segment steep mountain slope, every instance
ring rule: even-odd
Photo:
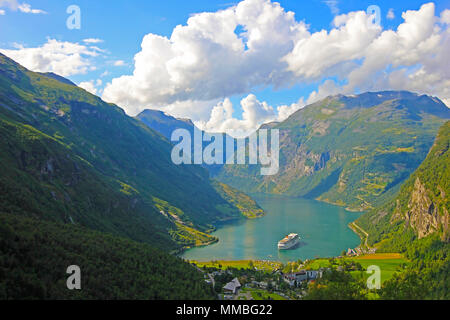
[[[193,139],[195,130],[201,130],[193,124],[191,120],[187,119],[176,118],[161,111],[146,109],[135,117],[140,120],[150,128],[160,133],[169,140],[171,139],[172,132],[177,129],[186,129],[191,135],[191,139]],[[212,177],[217,174],[221,169],[223,165],[222,163],[218,164],[207,164],[203,163],[202,167],[206,168]],[[226,159],[227,155],[226,150],[226,139],[230,137],[223,133],[222,132],[223,149],[223,153],[218,154],[221,159]],[[205,148],[211,141],[203,141],[203,148]],[[236,145],[233,149],[236,150]]]
[[[172,132],[176,129],[184,129],[188,130],[192,135],[194,131],[194,125],[191,120],[187,119],[181,119],[170,116],[161,111],[155,110],[147,109],[138,114],[136,118],[140,120],[152,129],[160,133],[164,136],[169,140],[170,140]]]
[[[368,210],[393,195],[400,185],[422,162],[432,144],[438,129],[450,116],[450,110],[437,98],[406,92],[388,91],[362,94],[355,96],[332,96],[299,110],[283,122],[271,124],[270,127],[280,129],[280,170],[276,176],[260,176],[258,165],[225,165],[217,176],[219,180],[245,192],[265,192],[317,198],[324,201],[344,206],[352,210]]]
[[[450,236],[449,219],[450,203],[449,199],[450,187],[450,120],[441,127],[433,145],[426,158],[413,174],[407,179],[393,199],[389,200],[383,205],[362,215],[356,222],[368,232],[368,244],[376,247],[378,252],[402,252],[410,261],[405,271],[396,275],[384,284],[381,293],[381,298],[386,299],[450,299],[449,280],[450,270]]]
[[[220,195],[211,184],[208,173],[202,168],[191,166],[176,166],[170,159],[171,145],[165,138],[137,120],[129,117],[117,106],[109,104],[58,76],[30,72],[4,55],[0,55],[0,157],[6,169],[0,172],[0,184],[1,196],[0,211],[25,214],[58,221],[77,224],[161,246],[167,249],[175,248],[179,245],[192,245],[214,241],[206,232],[212,229],[212,224],[218,220],[242,217],[239,209]]]
[[[192,266],[180,259],[158,250],[147,244],[134,242],[128,239],[93,231],[86,228],[69,224],[64,224],[0,212],[0,300],[7,299],[214,299],[211,287],[204,282],[202,274]],[[81,290],[67,290],[66,281],[69,276],[66,272],[69,265],[78,265],[81,271]]]
[[[404,249],[415,239],[421,239],[436,233],[442,241],[448,242],[450,238],[450,200],[449,196],[450,192],[450,121],[447,121],[440,129],[432,148],[423,162],[411,176],[404,183],[395,198],[382,206],[363,215],[357,221],[369,234],[369,244],[379,243],[382,248],[390,248],[398,250]]]

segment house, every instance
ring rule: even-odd
[[[298,284],[303,281],[308,280],[307,272],[306,272],[303,270],[298,272],[292,273],[288,273],[283,275],[283,277],[284,281],[288,283],[290,286],[294,286],[295,284],[299,285]]]
[[[318,270],[301,270],[301,271],[293,273],[284,274],[283,277],[284,281],[288,283],[290,286],[294,286],[295,284],[299,285],[302,281],[309,281],[317,279],[322,277],[323,272],[322,270],[316,271]]]
[[[308,280],[314,280],[318,278],[321,278],[322,276],[322,271],[312,270],[308,270],[306,271]]]
[[[241,285],[238,279],[236,278],[233,279],[233,280],[226,284],[223,288],[223,289],[225,293],[229,293],[236,294],[237,292],[241,287]]]

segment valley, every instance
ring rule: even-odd
[[[32,72],[0,53],[0,157],[3,167],[0,177],[0,243],[0,297],[52,299],[131,298],[167,299],[182,298],[216,299],[223,289],[213,290],[195,266],[214,272],[227,268],[244,283],[250,283],[243,292],[247,298],[325,299],[330,298],[369,299],[426,298],[447,297],[449,222],[448,180],[449,110],[438,98],[404,91],[369,92],[353,96],[333,95],[297,111],[284,121],[261,126],[279,129],[280,135],[280,171],[274,176],[260,176],[260,165],[176,165],[171,159],[172,144],[166,136],[179,125],[189,131],[194,129],[192,122],[156,112],[147,112],[135,118],[127,116],[120,107],[105,102],[58,75]],[[61,269],[75,262],[91,274],[82,293],[63,291]],[[379,264],[383,269],[381,292],[364,289],[365,272],[371,262]],[[278,251],[276,242],[290,232],[299,233],[302,244],[294,250]],[[319,272],[292,290],[292,278],[306,270]],[[138,285],[132,286],[127,275],[112,280],[110,272],[123,274],[123,268],[132,269]],[[178,287],[177,296],[164,289]],[[356,247],[358,257],[346,249]],[[394,258],[377,254],[398,254]],[[48,264],[57,260],[54,269]],[[187,275],[173,280],[176,274]],[[377,256],[366,256],[376,251]]]

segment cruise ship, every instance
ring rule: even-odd
[[[298,234],[294,233],[291,233],[278,242],[278,249],[283,250],[291,249],[292,248],[296,246],[300,242],[300,238]]]

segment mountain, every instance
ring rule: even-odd
[[[402,91],[385,91],[381,92],[369,92],[358,95],[348,96],[339,95],[331,96],[299,110],[281,123],[273,123],[268,126],[280,130],[280,168],[278,174],[271,176],[259,175],[260,165],[225,165],[216,176],[217,179],[245,192],[255,193],[259,192],[308,197],[344,206],[351,210],[363,211],[376,207],[386,199],[393,196],[403,181],[417,168],[427,155],[439,128],[450,116],[450,110],[438,98]]]
[[[170,141],[172,132],[176,129],[184,129],[188,130],[192,135],[194,131],[194,125],[191,120],[187,119],[181,119],[173,117],[161,111],[156,110],[146,109],[137,115],[136,118],[140,120],[152,129],[160,133]]]
[[[378,208],[365,214],[358,219],[357,223],[369,233],[368,244],[380,244],[382,248],[394,247],[398,250],[403,250],[415,239],[422,239],[434,234],[438,235],[443,242],[450,242],[450,202],[449,198],[450,190],[450,120],[441,127],[434,143],[426,158],[423,162],[402,185],[399,191],[394,198]]]
[[[0,54],[0,159],[5,169],[0,172],[0,212],[30,216],[53,221],[73,224],[151,244],[169,250],[217,241],[207,233],[212,230],[214,222],[243,217],[240,209],[218,192],[210,179],[207,171],[201,167],[186,165],[179,166],[172,163],[170,156],[172,145],[162,136],[139,121],[127,116],[121,108],[106,102],[58,76],[31,72],[5,56]]]
[[[177,129],[184,129],[188,131],[193,139],[195,130],[202,131],[193,124],[191,120],[188,119],[176,118],[161,111],[146,109],[136,116],[136,118],[143,122],[150,128],[158,132],[164,136],[169,140],[171,139],[172,132]],[[206,169],[207,169],[211,176],[216,176],[223,166],[223,163],[217,164],[207,164],[203,163],[201,166]],[[231,137],[224,133],[219,133],[222,137],[223,152],[218,156],[222,159],[226,159],[227,155],[226,150],[226,139],[231,138]],[[211,142],[204,140],[202,145],[203,149]],[[237,150],[235,146],[233,150]],[[191,150],[193,153],[193,148]]]
[[[356,222],[366,233],[366,244],[377,248],[377,252],[400,252],[409,260],[408,264],[401,273],[394,274],[393,278],[384,283],[379,296],[383,299],[450,299],[449,283],[450,265],[450,236],[449,219],[450,203],[449,199],[450,183],[450,121],[447,121],[440,129],[433,145],[424,161],[410,176],[402,185],[399,191],[390,199],[375,209],[369,211],[361,216]]]

